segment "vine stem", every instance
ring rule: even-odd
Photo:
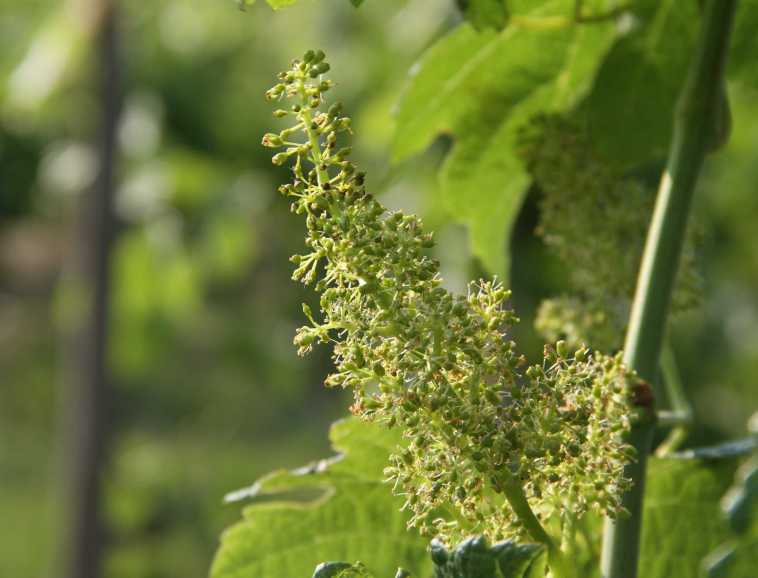
[[[549,567],[554,578],[574,578],[575,574],[571,561],[567,559],[561,549],[545,530],[531,508],[529,504],[520,481],[516,478],[510,476],[504,485],[503,492],[513,511],[532,539],[544,545],[547,550]]]
[[[656,377],[672,290],[679,261],[695,184],[706,154],[715,140],[720,111],[723,104],[723,76],[731,29],[737,0],[708,0],[703,10],[700,37],[675,113],[673,136],[666,169],[662,177],[643,255],[624,348],[624,362],[644,379],[652,383]],[[655,426],[652,408],[642,408],[642,416],[632,428],[629,440],[637,450],[637,462],[627,465],[624,473],[633,481],[633,488],[623,496],[623,505],[631,515],[622,519],[607,519],[605,523],[601,566],[603,578],[636,578],[638,562],[646,464]]]
[[[329,179],[327,174],[322,168],[321,149],[319,139],[316,133],[311,126],[312,118],[308,101],[302,81],[300,89],[301,99],[302,113],[304,128],[309,140],[312,161],[315,169],[319,186],[323,186]]]

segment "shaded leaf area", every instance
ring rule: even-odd
[[[758,453],[739,468],[734,485],[728,490],[721,503],[722,508],[733,536],[708,556],[704,563],[708,578],[752,578],[758,568]]]
[[[725,442],[717,445],[688,449],[673,454],[669,457],[675,458],[692,459],[720,459],[745,456],[758,449],[758,437],[753,436]]]
[[[450,134],[456,140],[441,170],[440,183],[444,205],[451,215],[468,226],[472,251],[490,271],[506,279],[508,270],[507,241],[530,180],[517,154],[516,147],[519,128],[538,112],[567,110],[590,89],[597,67],[616,34],[612,22],[578,26],[542,27],[536,24],[541,15],[569,9],[572,2],[547,2],[529,14],[531,25],[510,23],[502,32],[486,31],[478,33],[468,24],[461,25],[432,46],[415,66],[398,108],[393,154],[395,160],[402,160],[423,150],[440,134]]]
[[[728,62],[727,73],[729,79],[740,83],[754,90],[758,89],[758,68],[755,64],[755,56],[758,51],[758,36],[755,32],[758,28],[758,0],[741,0],[738,5]]]
[[[342,562],[327,562],[319,565],[311,578],[374,578],[372,574],[368,571],[362,563],[357,563],[353,564]],[[400,570],[397,573],[402,576],[404,571]]]
[[[546,555],[544,546],[533,544],[518,544],[512,541],[505,541],[489,546],[484,537],[471,537],[449,551],[440,541],[434,540],[431,545],[431,557],[434,564],[434,578],[544,578],[546,570]],[[374,574],[370,573],[362,563],[331,562],[320,564],[312,578],[374,578]],[[398,569],[395,578],[408,578],[410,574],[402,569]]]
[[[324,561],[341,560],[360,560],[380,576],[393,576],[399,564],[418,576],[428,576],[431,572],[426,540],[406,529],[407,515],[400,511],[403,500],[392,495],[382,473],[390,454],[401,441],[396,432],[352,418],[335,423],[330,434],[334,448],[341,453],[341,457],[326,460],[296,471],[278,471],[260,480],[246,491],[234,493],[233,499],[247,498],[248,502],[243,514],[243,520],[225,532],[211,571],[212,578],[279,578],[311,575],[315,567]]]
[[[457,0],[457,4],[462,14],[471,24],[476,30],[482,30],[490,28],[500,30],[506,26],[508,19],[508,12],[506,0]]]
[[[731,459],[710,460],[678,459],[652,459],[649,463],[645,498],[639,575],[648,578],[693,578],[699,576],[702,559],[728,536],[727,524],[720,513],[719,501],[732,481],[735,469],[735,461]]]
[[[626,32],[612,48],[599,70],[593,89],[586,102],[587,123],[593,143],[609,158],[629,166],[665,155],[673,128],[674,109],[692,54],[698,27],[698,3],[673,0],[642,0],[633,4],[633,13],[621,22]]]
[[[296,0],[265,0],[274,10],[287,6],[294,4],[298,1]],[[244,10],[245,8],[254,4],[256,0],[238,0],[238,6]],[[358,7],[362,4],[364,0],[350,0],[350,2],[353,6]]]
[[[294,4],[298,1],[296,0],[265,0],[274,10],[287,6]],[[238,6],[244,10],[245,8],[254,4],[256,0],[238,0]]]

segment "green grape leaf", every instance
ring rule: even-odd
[[[266,0],[269,5],[275,10],[277,10],[280,8],[291,5],[297,2],[297,0]],[[237,0],[238,5],[240,9],[244,10],[245,8],[254,4],[256,0]],[[350,0],[351,4],[356,7],[358,7],[362,4],[364,0]]]
[[[742,534],[749,532],[754,526],[758,527],[758,454],[744,465],[739,470],[736,483],[727,494],[722,502],[722,507],[732,529],[736,532]]]
[[[640,163],[665,154],[672,133],[674,108],[687,71],[698,29],[698,3],[673,0],[644,0],[634,3],[634,15],[627,20],[628,32],[611,50],[600,69],[593,89],[586,102],[587,123],[591,138],[606,157],[628,165]]]
[[[722,510],[733,533],[733,537],[721,545],[704,560],[704,566],[708,578],[750,578],[758,567],[758,453],[739,468],[735,483],[721,501]]]
[[[512,541],[505,541],[489,546],[483,537],[474,537],[466,540],[459,544],[450,552],[441,543],[435,540],[431,544],[432,559],[434,563],[434,578],[540,578],[545,575],[545,550],[543,546],[534,544],[518,544]]]
[[[374,574],[369,571],[361,562],[353,564],[342,562],[327,562],[319,565],[311,578],[375,578]],[[393,578],[411,578],[410,573],[399,567]]]
[[[732,481],[736,464],[734,459],[705,460],[669,458],[650,460],[644,506],[639,575],[648,578],[693,578],[699,575],[701,560],[728,536],[727,524],[720,512],[720,499]]]
[[[280,8],[291,5],[297,2],[297,0],[265,0],[274,10],[278,10]],[[237,0],[237,4],[241,10],[245,10],[248,6],[252,6],[256,0]]]
[[[704,560],[704,574],[709,578],[754,578],[756,569],[758,565],[758,526],[748,537],[742,537],[738,541],[725,543]]]
[[[690,459],[708,459],[713,460],[725,458],[739,457],[748,455],[758,448],[758,437],[754,436],[744,438],[725,442],[712,446],[701,447],[684,450],[675,454],[674,457]]]
[[[420,576],[428,576],[432,569],[426,553],[427,541],[414,532],[406,530],[407,514],[400,511],[403,499],[392,496],[390,487],[382,481],[389,454],[402,440],[397,432],[352,418],[335,423],[330,434],[333,445],[340,455],[295,471],[279,471],[268,475],[246,490],[230,495],[233,500],[246,499],[248,504],[243,513],[243,520],[225,531],[211,570],[211,578],[285,578],[311,575],[317,564],[331,560],[360,560],[380,576],[392,576],[399,564]]]
[[[298,0],[267,0],[267,3],[275,10],[287,6],[294,4]]]
[[[554,28],[511,23],[502,32],[486,31],[478,33],[468,24],[461,25],[432,46],[412,69],[411,77],[399,104],[392,156],[397,162],[421,151],[440,134],[451,134],[456,140],[441,170],[440,184],[443,203],[452,216],[468,226],[472,251],[491,272],[507,278],[507,242],[511,228],[520,209],[529,180],[516,151],[518,130],[537,112],[560,111],[571,107],[590,89],[597,67],[616,35],[612,22]],[[568,7],[571,2],[549,2],[530,14],[531,23],[538,22],[542,14]]]
[[[506,5],[506,0],[457,0],[457,4],[461,12],[476,30],[482,30],[490,28],[499,30],[504,28],[508,20],[508,11]]]
[[[311,578],[373,578],[373,575],[369,573],[363,565],[359,563],[353,564],[342,562],[327,562],[319,565]]]
[[[728,60],[727,74],[729,79],[754,89],[758,89],[758,62],[756,58],[758,51],[758,36],[755,32],[758,26],[758,0],[742,0],[738,5]]]

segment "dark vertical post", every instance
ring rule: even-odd
[[[121,102],[118,44],[115,1],[103,0],[100,7],[102,11],[92,32],[99,98],[98,173],[94,185],[83,195],[76,225],[74,247],[64,283],[67,296],[72,297],[65,305],[73,309],[64,315],[70,322],[64,329],[63,443],[64,511],[61,546],[62,550],[58,575],[64,578],[97,578],[100,574],[104,538],[101,510],[101,483],[108,429],[109,376],[107,367],[108,339],[108,320],[110,312],[110,261],[115,221],[113,211],[116,136]]]

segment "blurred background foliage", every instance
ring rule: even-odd
[[[435,169],[448,144],[442,140],[426,154],[395,168],[388,163],[393,108],[409,68],[422,50],[460,18],[450,0],[371,0],[356,11],[346,0],[311,1],[274,13],[262,1],[241,13],[231,0],[123,2],[119,14],[125,99],[118,136],[117,240],[114,248],[110,365],[115,390],[105,487],[108,533],[106,576],[152,578],[205,576],[221,530],[238,518],[238,507],[222,505],[222,496],[275,467],[294,466],[328,453],[327,424],[345,412],[345,396],[320,386],[329,364],[328,351],[300,360],[291,343],[302,303],[314,297],[290,281],[289,255],[301,250],[303,231],[274,190],[286,173],[272,166],[259,138],[271,126],[270,109],[262,97],[276,73],[309,47],[322,47],[330,56],[339,97],[354,117],[356,159],[368,172],[369,186],[388,205],[421,214],[438,235],[437,253],[448,287],[459,290],[483,269],[468,254],[465,230],[449,222],[436,199]],[[77,197],[92,184],[97,163],[92,141],[98,119],[88,29],[93,0],[30,0],[22,3],[0,0],[0,433],[0,575],[22,578],[50,575],[60,521],[60,472],[67,458],[59,452],[61,385],[60,327],[75,304],[60,281],[71,252]],[[678,320],[673,341],[700,422],[691,442],[707,442],[741,434],[758,401],[758,134],[758,95],[741,86],[730,86],[735,130],[729,145],[710,160],[697,199],[705,235],[700,257],[706,283],[705,308]],[[528,355],[542,349],[531,323],[539,301],[566,286],[566,274],[535,237],[536,204],[531,194],[520,216],[513,238],[513,302],[522,320],[518,337]]]

